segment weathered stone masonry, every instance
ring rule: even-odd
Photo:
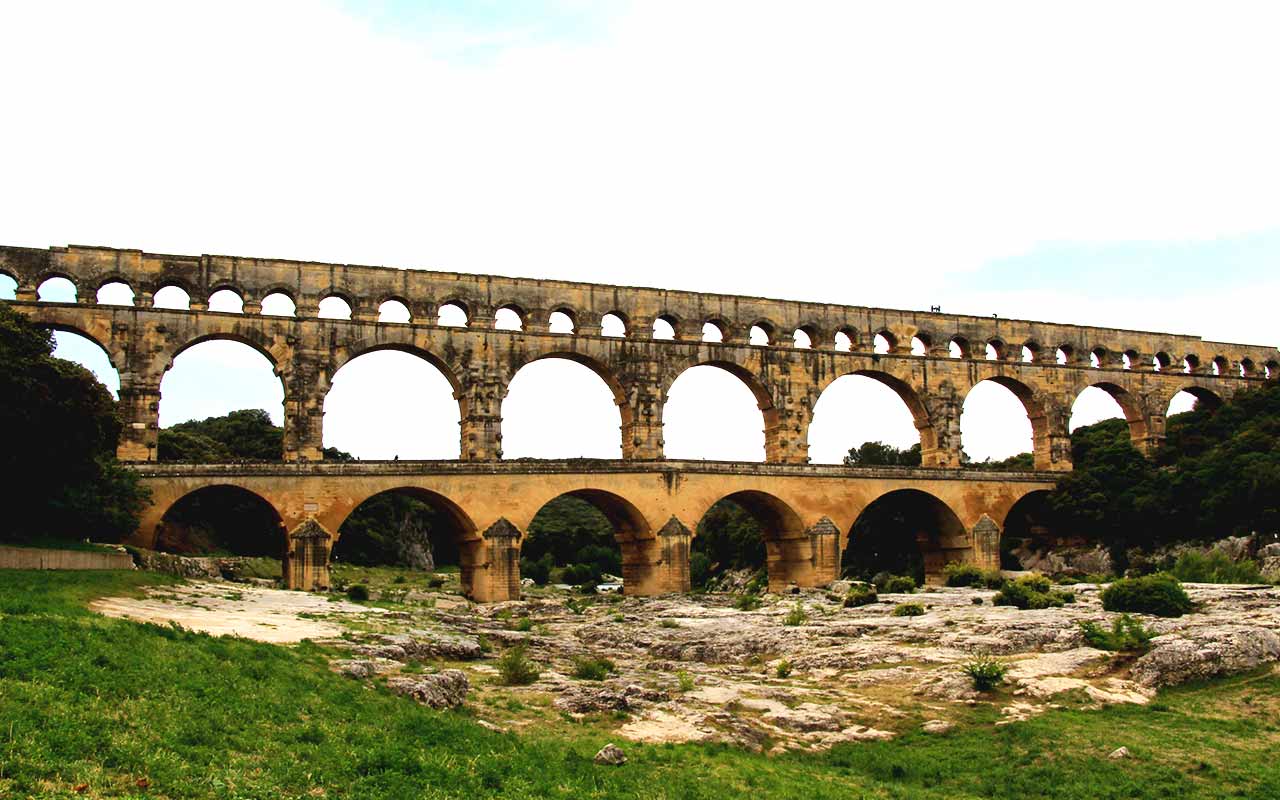
[[[664,290],[426,271],[219,256],[177,256],[88,247],[39,249],[0,247],[0,271],[18,282],[14,307],[45,325],[86,335],[104,348],[121,377],[120,406],[127,425],[118,452],[123,461],[150,462],[156,458],[161,377],[182,350],[211,338],[233,339],[254,347],[271,361],[285,388],[285,461],[303,465],[321,461],[323,403],[334,374],[348,361],[368,351],[392,348],[417,354],[440,368],[452,384],[460,409],[461,460],[494,464],[501,459],[501,403],[512,377],[526,362],[549,357],[570,358],[591,368],[608,383],[620,408],[623,463],[654,463],[653,474],[673,475],[656,463],[663,459],[662,412],[669,388],[683,371],[699,364],[717,365],[739,377],[753,391],[764,417],[767,462],[798,470],[769,479],[801,478],[807,468],[808,426],[821,391],[843,374],[864,374],[893,388],[915,416],[926,468],[947,469],[961,465],[960,412],[967,392],[982,380],[995,380],[1020,398],[1032,423],[1036,470],[1047,472],[1070,469],[1068,422],[1073,401],[1085,387],[1099,386],[1120,402],[1136,445],[1148,453],[1162,442],[1168,401],[1182,389],[1210,402],[1225,399],[1243,387],[1280,375],[1275,348],[1212,342],[1182,335]],[[618,518],[625,560],[647,564],[650,537],[667,530],[663,552],[676,561],[698,519],[650,510],[635,519]],[[304,520],[316,518],[331,536],[339,523],[315,500],[302,515],[281,511],[311,585],[323,583],[328,544]],[[478,529],[469,557],[481,575],[495,575],[518,554],[520,525],[501,515]],[[769,544],[771,567],[811,561],[822,536],[805,533],[832,513],[791,521],[762,501],[760,511],[791,530]],[[65,277],[77,287],[77,303],[37,303],[37,287],[51,277]],[[96,305],[96,290],[117,281],[135,291],[135,307]],[[191,297],[190,311],[153,309],[153,294],[173,284]],[[518,573],[476,581],[476,596],[501,597],[515,591]],[[244,300],[243,314],[207,312],[208,296],[228,288]],[[261,300],[278,291],[296,303],[296,317],[262,316]],[[640,569],[630,587],[668,591],[688,583],[685,576],[656,578]],[[318,319],[319,303],[329,296],[341,297],[351,308],[351,320]],[[378,307],[387,300],[401,301],[411,313],[411,323],[378,323]],[[453,303],[468,315],[466,328],[436,325],[438,310]],[[494,317],[504,307],[522,319],[520,331],[494,330]],[[613,313],[627,325],[624,338],[601,336],[601,319]],[[574,321],[574,334],[550,333],[549,316],[558,310]],[[172,467],[141,467],[152,482],[180,483]],[[653,340],[653,323],[661,317],[673,325],[675,340]],[[580,489],[606,491],[617,478],[599,472]],[[724,333],[721,343],[701,342],[702,328],[709,321]],[[747,343],[752,325],[769,335],[767,347]],[[790,346],[797,329],[813,342],[811,350]],[[850,338],[851,352],[835,350],[837,332]],[[877,334],[890,343],[889,353],[872,352]],[[957,542],[957,555],[990,549]],[[913,338],[925,345],[926,355],[911,355]],[[489,530],[500,518],[515,526],[515,536],[505,527]],[[832,485],[857,483],[848,471]],[[963,357],[952,358],[948,350],[955,341]],[[832,508],[849,499],[833,493]],[[990,344],[998,358],[981,358]],[[955,481],[992,482],[959,475]],[[968,530],[985,510],[964,522]]]

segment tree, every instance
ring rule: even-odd
[[[856,448],[851,448],[844,460],[845,466],[905,466],[909,467],[920,466],[921,462],[921,448],[919,443],[914,444],[909,448],[905,450],[877,441],[864,443]]]
[[[54,342],[50,333],[37,327],[6,305],[0,304],[0,423],[8,438],[0,462],[14,501],[2,536],[9,541],[27,541],[38,538],[120,540],[135,531],[149,495],[139,484],[135,473],[115,462],[115,450],[122,426],[112,395],[86,368],[53,357]]]

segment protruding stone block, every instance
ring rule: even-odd
[[[332,537],[329,531],[314,518],[308,518],[289,532],[288,539],[289,548],[285,566],[285,577],[288,588],[309,591],[327,590],[330,585],[329,556]]]

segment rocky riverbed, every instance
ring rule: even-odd
[[[308,636],[331,649],[334,669],[356,680],[385,683],[394,691],[440,708],[465,702],[485,724],[511,729],[580,723],[616,731],[619,737],[647,741],[719,741],[755,750],[828,747],[838,742],[886,738],[916,727],[943,734],[973,706],[992,703],[1004,723],[1023,719],[1059,704],[1149,703],[1161,686],[1257,668],[1280,660],[1280,587],[1186,585],[1199,610],[1180,619],[1140,618],[1157,635],[1146,654],[1118,654],[1087,647],[1079,623],[1089,620],[1108,627],[1116,615],[1102,611],[1097,585],[1073,585],[1076,601],[1060,608],[1026,611],[990,605],[995,592],[973,589],[932,589],[909,595],[882,595],[875,604],[848,609],[825,591],[765,597],[759,610],[734,609],[732,594],[652,598],[597,597],[551,592],[535,599],[482,606],[471,604],[450,590],[393,589],[375,607],[289,592],[224,583],[195,582],[139,600],[108,599],[94,606],[105,613],[278,641]],[[502,686],[496,665],[499,655],[521,645],[541,673],[529,686]],[[977,692],[960,666],[984,654],[1008,663],[1006,683],[994,692]],[[601,681],[574,678],[575,667],[584,659],[608,659],[615,669]],[[894,616],[894,608],[907,601],[925,606],[921,616]]]

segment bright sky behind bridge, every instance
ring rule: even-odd
[[[0,193],[0,242],[38,247],[71,243],[499,273],[967,313],[1179,332],[1250,344],[1278,341],[1272,309],[1280,287],[1280,113],[1275,102],[1277,8],[1269,3],[912,3],[576,2],[332,3],[16,3],[0,6],[0,69],[10,121],[0,128],[6,190]],[[326,442],[368,457],[447,457],[457,451],[456,406],[431,368],[379,353],[345,367],[326,406]],[[551,362],[517,378],[503,413],[506,455],[616,455],[617,415],[601,382],[575,365]],[[747,392],[728,375],[709,368],[688,374],[673,392],[666,437],[671,455],[760,458],[760,416]],[[280,387],[262,361],[219,342],[181,355],[163,386],[162,425],[254,405],[279,415]],[[868,437],[906,446],[916,435],[896,397],[855,383],[824,398],[813,439],[814,460],[830,461]],[[1029,447],[1029,425],[1012,395],[988,386],[965,410],[966,449],[975,457],[1001,457]],[[1110,415],[1111,400],[1081,401],[1079,420]],[[59,352],[82,359],[100,353],[63,342]]]

